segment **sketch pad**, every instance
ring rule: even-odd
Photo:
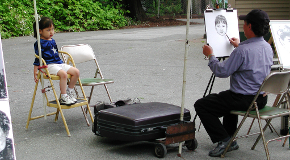
[[[290,20],[272,20],[270,21],[270,25],[271,33],[273,38],[274,44],[278,57],[280,64],[282,64],[284,69],[285,68],[290,69]]]
[[[228,11],[224,9],[220,10],[212,10],[209,12],[205,10],[204,13],[205,17],[205,21],[206,31],[207,42],[213,49],[213,54],[217,57],[229,57],[234,48],[230,43],[228,38],[226,37],[225,33],[227,34],[229,38],[233,38],[234,37],[239,38],[239,30],[238,25],[237,10],[232,10]],[[223,20],[223,23],[218,23],[216,24],[216,20],[220,21],[219,20]],[[225,24],[223,19],[225,19],[226,23]],[[225,31],[220,31],[223,30]]]

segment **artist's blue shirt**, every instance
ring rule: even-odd
[[[54,63],[57,64],[62,64],[63,62],[60,58],[58,52],[57,46],[55,41],[54,39],[50,40],[46,40],[40,39],[40,43],[41,47],[42,57],[45,61],[47,65],[50,64]],[[35,53],[38,55],[38,47],[37,40],[34,44]],[[35,58],[33,65],[39,66],[39,59],[37,58]]]
[[[230,76],[230,90],[235,93],[246,95],[255,95],[259,89],[263,81],[269,74],[271,70],[271,66],[273,63],[273,52],[271,46],[265,41],[263,37],[254,37],[242,42],[241,42],[237,48],[233,51],[227,60],[220,62],[216,57],[212,56],[209,61],[208,65],[216,77],[225,78]]]

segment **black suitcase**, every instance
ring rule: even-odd
[[[180,117],[181,107],[174,105],[165,103],[155,102],[151,102],[147,103],[139,103],[127,105],[124,106],[106,109],[101,110],[95,113],[95,123],[93,128],[93,132],[97,135],[113,139],[125,141],[149,141],[158,139],[163,138],[167,135],[165,132],[167,127],[173,125],[180,123]],[[191,118],[190,111],[184,108],[184,121],[190,121]]]

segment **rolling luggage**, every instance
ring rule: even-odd
[[[95,118],[93,127],[93,131],[96,135],[105,137],[117,140],[126,141],[155,141],[155,147],[154,152],[157,157],[162,158],[166,155],[167,151],[166,145],[185,141],[185,146],[190,150],[195,150],[198,144],[195,138],[195,123],[190,121],[191,118],[190,111],[184,108],[184,121],[181,123],[180,118],[181,107],[174,105],[165,103],[155,102],[150,102],[148,103],[138,103],[121,106],[117,107],[113,107],[110,105],[101,105],[100,104],[98,108],[94,107]]]
[[[119,107],[112,108],[101,110],[95,115],[95,132],[97,135],[106,137],[118,140],[129,141],[147,141],[154,140],[160,138],[165,138],[165,133],[166,127],[175,124],[179,123],[180,119],[180,115],[181,107],[170,104],[155,102],[151,102],[149,103],[140,103],[127,105]],[[185,109],[184,114],[184,121],[190,121],[191,117],[189,110]]]

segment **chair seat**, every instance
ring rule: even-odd
[[[61,109],[69,109],[85,105],[87,104],[87,100],[82,99],[78,98],[77,97],[77,102],[75,104],[67,106],[68,105],[60,105],[61,107]],[[47,105],[47,106],[52,107],[58,108],[58,106],[56,100],[52,100],[54,101],[49,101]]]
[[[56,75],[50,75],[50,78],[53,80],[60,80],[60,77]],[[44,79],[48,79],[48,77],[44,75],[43,76]],[[71,78],[71,76],[72,75],[68,74],[68,78]]]
[[[83,78],[85,79],[81,79],[82,86],[92,86],[105,84],[114,83],[113,79],[109,79],[93,78]],[[75,85],[79,85],[78,83]]]
[[[259,112],[261,119],[267,119],[281,116],[285,115],[290,114],[290,110],[288,109],[284,109],[275,107],[265,106],[264,108],[259,110]],[[231,114],[242,115],[243,117],[246,113],[246,111],[241,111],[233,110],[232,109]],[[256,111],[250,111],[249,117],[256,118],[257,118]]]

